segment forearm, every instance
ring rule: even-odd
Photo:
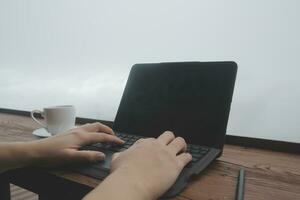
[[[31,142],[14,142],[10,143],[0,143],[0,171],[7,170],[22,167],[29,165],[30,165],[35,162],[36,158],[36,154],[32,148]]]
[[[143,186],[141,180],[138,179],[133,176],[135,175],[122,170],[119,170],[109,175],[102,183],[86,196],[83,200],[97,200],[101,199],[112,200],[118,199],[139,200],[150,200],[154,199],[152,198],[153,194],[149,193],[149,191],[146,191]]]

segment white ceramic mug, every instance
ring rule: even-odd
[[[34,110],[31,112],[31,116],[33,120],[43,127],[50,133],[53,135],[64,132],[74,127],[75,126],[75,122],[76,114],[75,107],[71,105],[64,105],[62,106],[56,106],[44,108],[43,111],[38,110]],[[42,122],[35,118],[34,115],[36,113],[40,113],[43,118],[45,119],[45,123]]]

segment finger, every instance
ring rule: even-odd
[[[171,151],[172,152],[177,155],[177,154],[186,150],[187,146],[186,142],[185,141],[182,137],[178,137],[176,138],[171,142],[169,143],[168,147]]]
[[[153,138],[143,138],[138,140],[134,143],[134,144],[129,147],[128,149],[133,149],[139,146],[140,143],[144,143],[142,145],[145,143],[153,141],[157,141],[157,139]]]
[[[116,159],[120,154],[121,153],[114,153],[112,157],[112,161]]]
[[[105,159],[105,154],[101,152],[95,151],[82,150],[80,151],[76,151],[72,153],[72,161],[77,162],[94,162],[101,161]]]
[[[138,139],[134,144],[138,144],[142,142],[149,141],[153,141],[157,139],[153,138],[140,138],[142,139]]]
[[[112,135],[116,135],[115,134],[111,128],[99,122],[94,122],[96,123],[86,124],[80,127],[81,128],[89,132],[102,132],[107,133]]]
[[[139,139],[132,145],[138,144],[146,140],[143,138]]]
[[[118,137],[114,135],[110,135],[105,133],[95,132],[90,132],[88,133],[81,133],[81,137],[79,138],[83,139],[80,141],[82,145],[91,144],[93,143],[106,142],[119,144],[123,144],[125,142],[119,138]]]
[[[165,131],[164,133],[160,135],[157,139],[160,143],[167,145],[168,144],[173,140],[175,139],[175,136],[173,132],[169,131]]]
[[[176,157],[180,164],[180,165],[182,168],[186,166],[192,159],[192,155],[189,153],[182,153],[180,154]]]

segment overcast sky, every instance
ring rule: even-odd
[[[72,104],[76,106],[79,116],[110,120],[114,119],[130,68],[134,63],[145,62],[180,61],[194,60],[198,61],[233,60],[240,64],[228,130],[228,134],[300,142],[299,116],[300,110],[299,70],[300,34],[299,22],[300,16],[298,9],[300,5],[299,1],[260,0],[246,1],[231,0],[217,1],[183,1],[177,0],[157,1],[148,1],[132,0],[119,2],[66,0],[40,1],[11,1],[0,1],[0,91],[1,107],[13,108],[27,110],[53,105]]]

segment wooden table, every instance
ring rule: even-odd
[[[242,166],[246,171],[246,176],[245,199],[252,200],[271,200],[278,199],[287,200],[300,199],[300,155],[270,151],[231,145],[225,145],[223,155],[202,173],[195,177],[191,181],[184,191],[174,199],[180,200],[197,199],[204,199],[215,200],[228,199],[233,200],[235,195],[235,190],[238,171]],[[99,184],[99,180],[88,177],[66,170],[19,169],[10,172],[1,178],[0,185],[0,199],[4,199],[5,191],[7,191],[8,182],[10,182],[39,194],[40,199],[79,199],[86,193]],[[0,113],[0,142],[28,141],[38,139],[30,133],[38,127],[29,117]]]

